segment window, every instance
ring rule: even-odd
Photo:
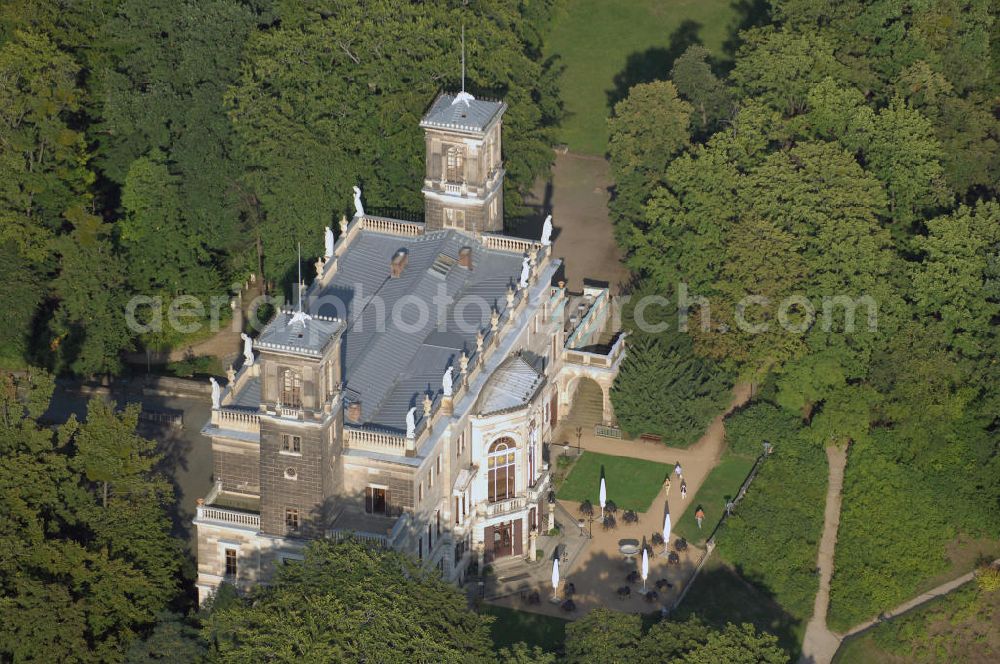
[[[428,489],[433,488],[434,482],[434,469],[433,467],[429,470],[428,479]]]
[[[422,560],[423,556],[423,539],[421,536],[418,540],[418,559]]]
[[[455,507],[454,505],[455,524],[461,524],[460,517],[460,508],[459,497],[455,495],[454,500]]]
[[[427,530],[428,552],[429,554],[433,547],[433,535],[432,524],[428,523]]]
[[[457,146],[451,146],[447,149],[446,158],[446,179],[450,182],[459,182],[464,180],[464,150]]]
[[[440,476],[442,468],[442,463],[441,454],[439,454],[436,459],[436,471],[439,476]]]
[[[288,434],[282,434],[281,438],[282,442],[282,451],[299,454],[301,451],[301,437]]]
[[[441,534],[441,513],[438,509],[435,514],[436,524],[436,534],[439,538]]]
[[[509,438],[501,438],[492,444],[489,451],[488,462],[488,502],[496,502],[512,498],[515,492],[515,448],[514,441]]]
[[[297,473],[296,469],[292,467],[287,467],[284,472],[284,477],[287,479],[293,480],[297,479]]]
[[[423,497],[423,484],[421,481],[418,485],[417,500],[418,502],[422,501]]]
[[[451,208],[445,208],[444,213],[444,226],[447,228],[465,228],[465,211]]]
[[[238,572],[237,559],[237,550],[233,548],[225,548],[225,575],[228,577],[236,577]]]
[[[365,505],[365,509],[366,513],[379,514],[388,514],[388,492],[386,488],[370,486],[366,488]]]
[[[299,510],[294,508],[286,508],[285,513],[285,522],[286,528],[293,531],[298,529],[300,524],[299,517]]]
[[[283,369],[281,375],[281,404],[288,407],[298,408],[301,407],[301,377],[299,373],[291,369]]]

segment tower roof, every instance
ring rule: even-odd
[[[421,121],[419,126],[479,133],[485,132],[505,111],[508,105],[501,101],[480,100],[465,92],[454,94],[442,93],[437,97]]]

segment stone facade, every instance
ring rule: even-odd
[[[473,131],[427,126],[426,225],[357,215],[338,240],[335,253],[313,286],[323,287],[367,229],[405,241],[450,224],[447,210],[462,208],[467,215],[452,228],[469,236],[451,244],[455,257],[424,270],[480,269],[473,257],[495,252],[491,259],[520,271],[524,256],[531,264],[527,287],[506,293],[503,279],[485,282],[506,305],[502,311],[483,312],[482,326],[469,343],[452,346],[453,391],[420,402],[419,392],[410,403],[421,413],[413,435],[366,425],[365,388],[353,394],[342,376],[342,339],[349,322],[282,312],[255,341],[256,361],[236,376],[203,432],[212,439],[216,486],[197,507],[198,587],[202,601],[225,579],[244,589],[269,578],[282,559],[300,557],[309,538],[354,536],[375,546],[406,552],[460,584],[473,567],[508,558],[534,559],[535,534],[548,527],[546,499],[550,484],[544,451],[562,414],[568,412],[573,395],[565,393],[577,376],[588,376],[609,386],[622,355],[600,356],[568,347],[596,320],[596,304],[573,332],[567,328],[565,311],[570,298],[562,285],[552,285],[561,263],[539,242],[483,233],[501,230],[503,169],[500,163],[500,119],[505,106],[497,105],[485,125]],[[418,269],[409,264],[401,266],[403,278]],[[454,147],[465,150],[456,161]]]

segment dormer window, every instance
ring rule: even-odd
[[[291,369],[283,369],[281,373],[281,405],[293,408],[300,408],[302,404],[301,397],[301,376],[299,372]]]

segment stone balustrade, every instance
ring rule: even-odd
[[[409,439],[405,436],[387,432],[360,428],[344,427],[346,445],[350,448],[377,452],[403,455],[414,450],[416,439]]]
[[[421,235],[425,229],[422,223],[402,221],[388,218],[366,215],[360,219],[363,228],[376,232],[411,237]]]
[[[196,522],[214,522],[222,524],[239,526],[239,527],[259,530],[260,526],[260,515],[256,514],[207,505],[199,505],[196,509]]]
[[[527,253],[540,244],[536,241],[494,234],[483,234],[483,244],[488,249],[523,254]]]
[[[242,410],[223,408],[212,411],[211,422],[220,428],[236,431],[255,433],[259,433],[260,429],[260,417],[258,413],[246,410]]]
[[[525,497],[521,496],[492,503],[485,503],[485,517],[491,517],[505,515],[524,509],[527,503]]]

